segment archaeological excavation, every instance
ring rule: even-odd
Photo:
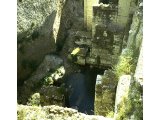
[[[20,120],[99,120],[143,120],[143,44],[143,0],[48,0],[34,1],[30,0],[22,1],[18,0],[17,3],[17,119]]]

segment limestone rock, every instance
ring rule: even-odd
[[[63,48],[64,43],[69,42],[70,42],[70,39],[67,40],[67,37],[69,37],[70,33],[69,34],[70,29],[74,29],[75,32],[76,29],[79,30],[83,28],[83,0],[66,0],[64,7],[62,11],[62,14],[60,24],[61,22],[59,29],[60,32],[58,33],[57,38],[56,44],[57,46],[57,51],[59,51],[63,49],[62,46]]]
[[[141,20],[143,20],[141,15],[142,13],[142,11],[138,11],[138,9],[134,14],[132,20],[133,21],[131,25],[131,30],[130,28],[129,34],[127,46],[128,48],[132,48],[133,50],[134,47],[139,48],[142,42],[143,32],[143,21]]]
[[[118,107],[125,97],[128,97],[128,94],[131,82],[131,76],[129,75],[124,75],[122,76],[121,76],[117,86],[116,96],[115,105],[115,119],[117,119],[117,116],[119,112],[119,107]]]
[[[52,36],[52,30],[53,24],[55,20],[57,4],[57,0],[30,0],[21,1],[19,0],[17,3],[17,64],[18,62],[17,68],[18,80],[21,80],[17,83],[23,82],[38,66],[43,59],[43,57],[47,54],[55,51],[55,45],[54,40]]]
[[[58,69],[62,64],[63,66],[63,61],[60,57],[53,55],[46,55],[43,61],[39,66],[35,72],[34,72],[32,76],[28,81],[32,81],[32,84],[35,82],[33,81],[38,82],[38,80],[39,80],[46,76],[49,71],[53,71]]]
[[[142,85],[143,85],[143,47],[141,47],[140,55],[139,56],[137,65],[134,77],[136,78],[134,79]]]
[[[123,120],[121,119],[128,120],[142,120],[143,118],[143,89],[139,82],[137,82],[134,78],[129,75],[123,75],[120,79],[117,88],[115,108],[115,112],[114,119],[117,120]]]
[[[45,106],[41,107],[35,106],[30,106],[18,105],[17,108],[18,120],[25,120],[23,119],[32,120],[42,120],[40,119],[47,120],[113,120],[110,118],[106,118],[102,116],[88,115],[81,113],[76,110],[69,108],[65,108],[53,105],[51,106]]]
[[[40,28],[41,27],[42,27],[45,22],[47,17],[53,13],[55,17],[57,2],[57,0],[40,0],[42,1],[37,0],[31,1],[33,0],[26,0],[24,1],[18,1],[17,4],[17,26],[18,42],[23,40],[23,38],[25,38],[30,37],[35,30],[37,30],[38,33]],[[42,33],[46,32],[46,33],[50,31],[48,28],[48,30],[46,29],[48,31],[43,31],[42,29]],[[54,21],[54,17],[53,16],[52,22]],[[52,26],[53,22],[52,24],[49,24]]]
[[[122,74],[118,83],[116,96],[115,107],[115,114],[114,118],[117,120],[123,120],[121,119],[128,120],[142,120],[143,118],[143,78],[142,71],[143,62],[142,47],[143,29],[143,25],[142,16],[143,16],[141,7],[140,9],[139,7],[134,13],[132,21],[131,28],[129,32],[129,35],[127,44],[127,48],[122,51],[122,55],[121,56],[128,51],[131,51],[132,54],[130,54],[132,59],[132,61],[130,62],[125,62],[130,64],[129,66],[133,68],[128,72],[126,72],[126,74],[132,74],[130,75],[123,75],[125,72]],[[125,65],[124,69],[121,69],[121,72],[122,71],[126,70],[127,66],[127,64],[122,64]],[[140,56],[139,54],[140,52]]]
[[[24,105],[26,101],[29,96],[35,92],[35,90],[39,89],[39,87],[41,87],[44,83],[45,85],[45,80],[44,78],[49,76],[51,74],[58,71],[56,71],[56,70],[63,65],[63,61],[60,57],[53,55],[46,55],[43,61],[39,66],[37,69],[27,81],[26,80],[23,86],[21,91],[20,89],[20,92],[18,96],[23,97],[19,99],[24,102]],[[63,77],[60,75],[59,78]],[[53,78],[54,80],[54,75]],[[57,73],[59,74],[61,73]]]
[[[38,93],[34,93],[36,94],[33,94],[29,100],[28,104],[27,102],[28,105],[39,106],[40,104],[40,94]]]

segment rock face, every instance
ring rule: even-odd
[[[133,16],[131,27],[129,33],[128,41],[127,44],[127,48],[138,50],[140,51],[140,47],[142,42],[143,34],[143,12],[141,7],[138,7],[140,8],[136,11],[135,12]]]
[[[44,107],[38,106],[40,107],[36,106],[30,106],[18,105],[17,107],[18,113],[17,111],[18,117],[17,115],[18,119],[19,120],[41,120],[39,119],[48,120],[111,120],[113,119],[103,117],[101,116],[88,115],[81,113],[80,113],[76,110],[69,108],[65,108],[53,105],[49,106],[42,106]]]
[[[60,74],[58,73],[57,73],[57,69],[62,66],[63,62],[63,61],[60,57],[52,55],[47,55],[37,69],[32,75],[32,77],[31,77],[26,81],[25,82],[21,89],[20,91],[19,89],[18,100],[20,100],[20,103],[26,104],[27,100],[30,96],[31,95],[35,92],[37,91],[41,93],[42,94],[44,94],[46,90],[47,89],[52,91],[53,89],[53,91],[59,89],[58,87],[57,89],[54,87],[49,88],[47,87],[41,87],[46,84],[47,85],[51,85],[47,83],[46,83],[45,78],[55,73]],[[53,75],[52,79],[57,80],[57,78],[58,80],[57,75],[55,79]],[[48,96],[52,96],[52,94],[50,93],[48,93]],[[60,79],[63,76],[59,76]],[[46,94],[47,96],[47,93]]]
[[[18,45],[17,52],[17,58],[18,66],[17,71],[19,83],[23,82],[26,78],[27,79],[40,63],[43,59],[46,54],[55,52],[56,49],[55,40],[53,33],[53,24],[58,22],[56,18],[58,10],[63,8],[64,3],[62,1],[54,0],[40,0],[42,1],[37,0],[33,1],[31,0],[27,0],[25,1],[18,1],[17,6],[17,47]],[[56,31],[59,32],[58,26],[59,28],[60,24],[59,23]]]
[[[68,35],[68,30],[72,28],[70,27],[76,28],[83,27],[83,26],[80,21],[83,21],[83,0],[50,0],[43,0],[39,1],[37,0],[35,1],[28,0],[24,1],[18,1],[17,6],[17,36],[18,42],[17,47],[18,45],[17,52],[17,60],[18,65],[17,67],[19,84],[23,83],[24,80],[28,79],[32,72],[33,72],[43,59],[46,54],[51,53],[57,51],[59,52],[62,48],[64,44],[65,40]]]
[[[116,99],[115,110],[115,114],[114,119],[116,120],[120,120],[124,119],[129,120],[142,120],[143,118],[143,86],[141,86],[139,82],[132,78],[131,77],[130,75],[126,75],[122,76],[118,84],[117,88]],[[126,84],[127,83],[129,84]]]
[[[134,77],[136,78],[134,79],[142,85],[143,85],[143,46],[141,46],[140,56],[139,54],[139,56],[137,65]]]
[[[131,82],[131,76],[129,75],[125,75],[121,76],[117,86],[116,96],[115,105],[115,119],[119,118],[117,117],[119,112],[120,112],[119,105],[120,107],[120,102],[121,104],[123,100],[128,98],[129,90]]]
[[[18,1],[17,6],[17,26],[18,42],[22,41],[25,39],[23,38],[28,38],[32,36],[33,38],[33,32],[37,32],[37,34],[39,34],[38,32],[42,32],[40,33],[45,34],[45,32],[49,34],[50,31],[49,28],[51,29],[54,19],[56,12],[57,2],[57,0],[40,0],[42,1],[36,0],[34,1],[30,0],[26,0],[24,1]],[[46,23],[46,18],[50,16],[52,14],[53,14],[52,17],[53,19],[50,19],[50,24],[47,25],[49,26],[45,26],[46,27],[46,31],[43,30],[45,29],[40,27],[44,27],[44,25],[45,21]],[[49,22],[48,20],[47,22]],[[41,31],[40,30],[41,28]]]
[[[117,66],[120,68],[124,68],[123,72],[123,76],[121,76],[119,81],[118,83],[116,96],[115,109],[115,114],[114,119],[119,120],[125,119],[128,120],[142,120],[143,118],[143,77],[142,73],[143,61],[143,53],[142,55],[143,50],[142,46],[143,30],[142,25],[143,27],[142,15],[143,17],[142,10],[141,6],[139,6],[137,10],[134,14],[133,17],[130,32],[129,30],[129,35],[128,39],[127,48],[124,52],[131,51],[131,54],[127,55],[124,57],[122,58],[126,58]],[[123,61],[126,60],[127,56],[131,56],[133,58],[129,61]],[[125,63],[125,67],[123,67],[124,65]],[[125,71],[124,70],[127,70],[127,72]],[[122,72],[121,74],[118,75],[122,75]],[[124,75],[127,74],[129,75]],[[121,67],[120,65],[121,63]]]
[[[21,102],[20,103],[26,104],[27,100],[30,96],[36,92],[40,92],[41,96],[43,95],[42,99],[43,105],[55,104],[57,102],[52,100],[58,98],[52,97],[55,92],[56,96],[60,96],[59,94],[60,88],[56,86],[52,86],[53,82],[50,78],[55,78],[59,77],[59,70],[55,71],[54,70],[61,66],[63,63],[62,59],[57,56],[48,55],[45,57],[46,54],[50,53],[59,52],[63,46],[66,38],[69,33],[68,32],[71,28],[76,29],[83,27],[83,0],[49,0],[45,1],[45,0],[40,1],[36,0],[36,1],[27,0],[27,1],[18,2],[18,21],[17,25],[18,33],[18,47],[17,51],[18,63],[18,83],[20,87],[18,89],[18,98]],[[41,90],[38,87],[38,91],[36,88],[38,86],[42,86],[42,79],[44,80],[45,77],[47,77],[46,81],[47,81],[48,86],[43,86]],[[68,53],[64,50],[62,54],[64,60],[66,59],[64,55]],[[62,99],[58,97],[59,102],[57,104],[62,103]],[[47,96],[48,99],[46,99],[45,94],[46,91],[48,91]],[[65,65],[62,69],[64,73],[64,67],[67,69]],[[70,66],[67,70],[72,70]]]
[[[110,78],[107,74],[99,81],[98,79],[96,86],[95,108],[96,112],[99,114],[104,115],[108,113],[107,111],[112,111],[110,110],[115,109],[114,112],[114,119],[117,120],[142,120],[143,118],[143,84],[142,65],[143,57],[141,48],[142,44],[143,32],[142,10],[142,6],[137,7],[137,8],[133,15],[131,27],[130,25],[130,31],[126,31],[130,34],[127,38],[126,48],[122,49],[121,55],[119,56],[118,63],[113,67],[114,69],[110,71],[114,73],[112,74]],[[115,89],[117,86],[116,95],[114,93],[114,88],[111,92],[112,89],[108,87],[107,90],[105,87],[112,85],[112,87],[115,83]],[[113,98],[110,103],[110,99],[113,97],[114,98],[115,97],[115,108],[113,105],[112,101],[114,101]],[[118,85],[116,85],[116,79],[118,83]],[[124,24],[128,24],[126,21],[122,21],[127,23]],[[133,4],[135,1],[133,0]],[[110,92],[105,92],[108,91]],[[111,108],[113,109],[108,109]]]
[[[67,39],[70,34],[70,29],[74,29],[74,32],[76,29],[80,29],[83,28],[83,0],[66,0],[62,13],[61,18],[59,30],[60,31],[57,36],[57,42],[56,40],[57,50],[58,52],[62,50],[63,49],[63,45],[67,43],[65,42],[69,42],[72,40],[68,39]]]

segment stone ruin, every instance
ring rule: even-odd
[[[117,59],[120,54],[122,50],[123,44],[123,39],[125,35],[125,32],[130,13],[128,12],[124,12],[124,10],[119,8],[126,6],[122,6],[121,3],[112,2],[108,4],[98,3],[101,1],[97,0],[94,1],[90,0],[85,0],[84,3],[84,29],[86,29],[82,31],[78,31],[73,35],[74,43],[75,43],[73,48],[71,49],[73,50],[79,46],[80,50],[74,57],[76,57],[76,62],[74,58],[75,63],[82,65],[90,65],[88,66],[94,67],[106,69],[106,68],[114,66],[117,62],[118,59]],[[123,12],[125,15],[125,22],[117,22],[123,19],[124,19]],[[130,10],[130,6],[126,8]]]

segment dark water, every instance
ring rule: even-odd
[[[85,113],[91,115],[95,114],[94,113],[94,108],[95,90],[95,84],[96,80],[97,72],[96,70],[90,70],[86,69],[88,70],[84,70],[80,73],[76,73],[69,75],[65,82],[67,90],[68,90],[66,96],[66,102],[65,100],[66,107],[68,107],[76,109],[80,112]]]
[[[66,86],[68,89],[66,100],[66,106],[69,107],[76,109],[80,112],[85,113],[90,115],[94,114],[94,94],[88,87],[92,84],[88,85],[87,77],[84,74],[80,73],[76,73],[74,74],[69,76],[67,80],[66,81]]]

